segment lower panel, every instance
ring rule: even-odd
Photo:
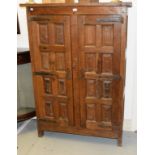
[[[105,130],[106,131],[97,130],[93,130],[81,128],[78,128],[78,129],[74,127],[63,127],[63,128],[58,125],[59,124],[54,124],[54,123],[47,120],[38,120],[38,130],[43,131],[50,131],[59,132],[72,134],[87,135],[101,137],[109,138],[113,138],[117,139],[118,137],[118,133],[116,129],[116,131],[112,130],[111,131]]]

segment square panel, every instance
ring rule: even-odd
[[[53,105],[52,101],[46,100],[45,101],[45,115],[49,117],[54,117],[54,114]]]
[[[112,81],[108,80],[103,80],[102,83],[102,97],[107,98],[111,98],[112,96]]]
[[[55,36],[55,44],[59,45],[63,45],[64,43],[64,24],[54,24],[55,30],[54,28]]]
[[[96,119],[95,112],[95,104],[87,104],[87,120],[91,120],[91,121]]]
[[[94,25],[85,25],[84,34],[84,38],[85,46],[95,46],[96,44],[96,26]]]
[[[46,70],[50,69],[49,58],[49,53],[47,52],[41,52],[41,63],[42,67],[41,65],[42,69],[46,69],[44,70],[48,69]]]
[[[101,57],[102,61],[102,73],[112,73],[112,54],[102,54],[102,59]]]
[[[101,107],[102,105],[101,110],[101,120],[104,122],[111,122],[112,109],[110,105],[106,105],[102,104]]]
[[[51,77],[45,77],[43,78],[44,84],[44,93],[47,94],[52,94],[52,82],[50,78]]]
[[[65,53],[63,52],[59,53],[57,51],[55,54],[55,58],[56,68],[57,72],[59,69],[60,71],[65,70]]]
[[[96,53],[91,54],[93,53],[86,53],[85,56],[85,65],[86,71],[90,72],[93,71],[95,72],[97,67],[96,62]]]
[[[66,94],[66,83],[65,79],[58,79],[58,95],[62,95],[65,96]]]
[[[91,79],[87,79],[87,88],[86,89],[87,93],[87,97],[96,97],[96,80]]]
[[[102,28],[102,46],[113,46],[113,42],[115,41],[113,41],[114,37],[113,34],[114,36],[114,30],[113,25],[103,25]]]
[[[43,44],[48,44],[49,40],[48,35],[48,24],[39,24],[39,33],[40,43]]]
[[[59,114],[60,118],[66,119],[67,117],[67,108],[66,103],[59,103]]]

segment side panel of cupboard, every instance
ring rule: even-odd
[[[31,56],[33,68],[33,74],[35,94],[37,111],[37,116],[39,120],[45,120],[50,122],[57,126],[62,127],[73,126],[74,122],[73,107],[73,90],[72,81],[71,52],[70,29],[70,16],[56,16],[58,15],[43,16],[39,16],[32,16],[29,20],[29,26],[30,30],[29,32],[31,36],[31,49],[34,52],[31,52]]]

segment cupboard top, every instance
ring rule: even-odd
[[[107,7],[105,6],[110,7],[132,7],[132,2],[116,2],[118,3],[111,2],[107,3],[103,2],[105,3],[24,3],[19,5],[22,7],[52,7],[67,6],[87,6],[91,7],[100,6]]]

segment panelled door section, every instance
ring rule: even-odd
[[[35,90],[37,98],[36,97],[37,102],[39,119],[47,119],[56,124],[60,126],[64,126],[73,125],[74,123],[73,118],[74,120],[73,113],[73,105],[72,82],[71,58],[70,31],[70,16],[62,16],[58,15],[52,16],[45,16],[41,15],[39,16],[33,16],[29,18],[29,22],[30,30],[32,52],[31,53],[32,62],[33,66]]]
[[[97,130],[112,130],[113,125],[118,125],[120,117],[119,112],[120,105],[119,104],[119,89],[120,75],[119,77],[120,69],[120,52],[121,26],[122,18],[119,16],[113,16],[109,15],[103,16],[96,16],[92,15],[92,16],[87,15],[85,16],[82,15],[78,17],[78,30],[80,34],[79,39],[79,70],[80,92],[80,102],[81,122],[81,126],[88,129]]]

